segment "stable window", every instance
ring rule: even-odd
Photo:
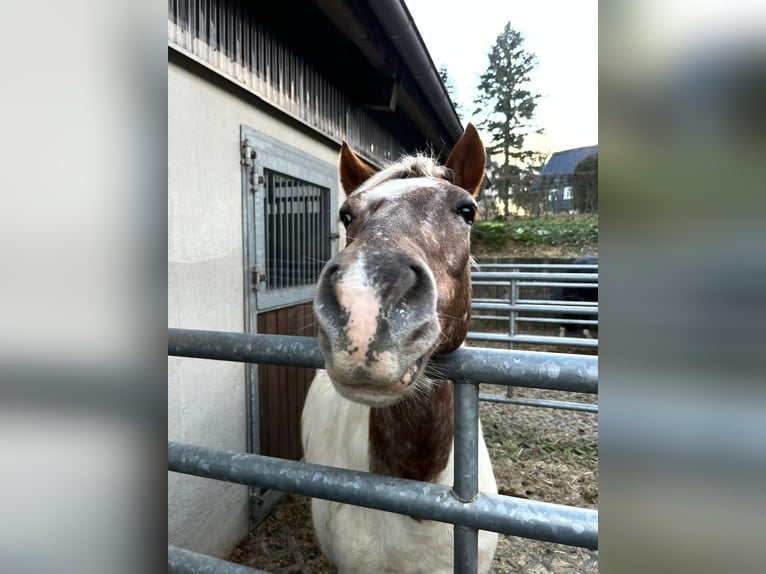
[[[241,139],[246,263],[248,270],[248,288],[253,312],[299,304],[312,299],[316,282],[323,266],[336,253],[337,227],[336,219],[338,184],[336,167],[315,157],[246,126],[241,126]]]
[[[330,222],[330,189],[271,170],[264,170],[265,188],[263,207],[265,214],[265,248],[266,290],[290,289],[316,283],[317,277],[331,253]]]

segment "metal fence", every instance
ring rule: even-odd
[[[448,355],[434,358],[429,365],[432,372],[455,383],[455,437],[454,441],[455,483],[453,487],[263,456],[168,442],[168,467],[170,471],[266,488],[455,524],[455,573],[476,573],[478,529],[591,549],[598,548],[598,511],[478,492],[478,419],[479,383],[487,383],[598,394],[597,357],[575,355],[463,347]],[[175,329],[169,329],[168,355],[253,363],[265,363],[323,368],[323,360],[315,338]],[[169,571],[176,573],[207,572],[235,573],[256,572],[238,565],[169,546]]]
[[[505,343],[510,350],[517,344],[551,345],[576,348],[598,348],[598,339],[584,338],[523,333],[519,324],[539,324],[560,326],[564,323],[590,328],[598,328],[598,301],[559,300],[554,296],[565,288],[598,289],[598,265],[563,263],[552,264],[534,263],[480,263],[481,270],[471,273],[474,296],[472,300],[472,322],[504,322],[507,326],[507,334],[495,332],[472,330],[467,335],[466,340]],[[480,400],[494,402],[598,413],[598,405],[580,402],[513,397],[513,387],[509,385],[505,397],[481,393]],[[481,297],[476,295],[488,290],[495,291],[494,297]],[[493,314],[480,314],[475,311],[491,312]]]
[[[598,301],[569,301],[554,298],[557,291],[565,288],[598,289],[598,265],[588,264],[503,264],[481,263],[481,271],[474,271],[471,276],[474,289],[474,297],[472,301],[472,321],[505,321],[508,326],[508,334],[483,331],[470,331],[467,336],[468,340],[490,341],[507,343],[510,349],[515,343],[528,344],[566,346],[577,348],[598,348],[598,339],[593,339],[521,333],[520,324],[553,324],[557,326],[563,323],[582,325],[589,328],[598,326]],[[476,296],[483,288],[493,287],[503,296],[485,297]],[[491,315],[476,312],[493,312]]]

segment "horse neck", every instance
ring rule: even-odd
[[[390,406],[370,409],[369,438],[370,472],[423,481],[433,481],[446,466],[451,453],[454,429],[454,391],[451,381],[434,382],[422,395],[408,398]]]

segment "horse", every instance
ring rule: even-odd
[[[598,286],[594,287],[565,287],[561,288],[559,296],[563,301],[580,302],[598,302]],[[594,338],[588,325],[568,323],[562,323],[559,328],[559,336],[564,337],[571,331],[581,331],[584,337],[589,338]],[[578,258],[573,261],[574,264],[579,264],[598,265],[598,256],[584,256]],[[585,320],[594,318],[593,315],[583,315],[573,315],[573,319]],[[572,272],[581,272],[579,269]]]
[[[484,178],[485,149],[474,126],[469,123],[443,165],[423,154],[409,155],[377,172],[362,162],[346,142],[342,144],[339,162],[340,181],[346,197],[338,215],[347,232],[347,245],[322,268],[313,305],[319,344],[325,363],[310,385],[302,414],[302,442],[307,462],[452,486],[454,469],[454,388],[451,381],[433,379],[423,373],[432,355],[449,353],[463,344],[471,315],[470,231],[477,212],[476,200]],[[312,499],[312,521],[321,550],[343,572],[453,572],[453,525],[323,500]],[[479,490],[497,494],[497,484],[479,423]],[[497,533],[479,531],[479,571],[488,572],[497,544]]]

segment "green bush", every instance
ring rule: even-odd
[[[598,244],[598,217],[593,217],[581,218],[520,219],[509,221],[480,221],[473,225],[472,243],[491,249],[501,248],[512,242],[528,245],[539,245],[580,247]]]

